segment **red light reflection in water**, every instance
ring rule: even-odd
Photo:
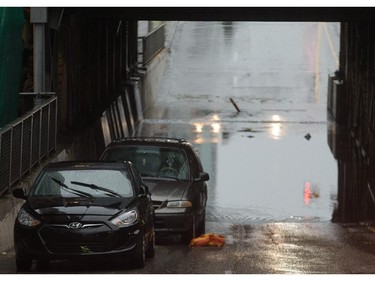
[[[311,188],[310,190],[311,185],[310,182],[306,182],[305,184],[304,193],[304,201],[305,205],[308,205],[310,201],[311,197]]]

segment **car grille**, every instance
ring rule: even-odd
[[[98,252],[103,252],[107,251],[111,241],[110,240],[112,233],[111,229],[107,226],[103,224],[84,224],[81,229],[70,229],[66,224],[55,224],[53,225],[47,225],[41,229],[39,233],[41,238],[44,242],[46,249],[50,252],[56,254],[86,254]]]
[[[101,242],[96,242],[98,243],[50,243],[46,245],[47,249],[52,253],[61,254],[80,254],[89,253],[102,252],[106,251],[106,249],[105,244]]]

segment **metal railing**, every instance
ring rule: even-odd
[[[52,97],[43,101],[43,104],[36,106],[28,113],[20,117],[11,123],[0,129],[0,194],[10,191],[12,186],[17,182],[44,158],[48,156],[50,152],[56,148],[57,138],[57,97]]]
[[[140,39],[142,40],[142,53],[140,53],[142,56],[142,62],[143,66],[144,66],[150,62],[164,47],[165,39],[165,23],[154,30],[144,36],[139,38]]]

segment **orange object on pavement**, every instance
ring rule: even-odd
[[[191,241],[189,246],[192,247],[209,246],[213,246],[220,247],[224,245],[225,241],[225,240],[224,236],[212,233],[208,233],[210,234],[203,234],[196,238],[193,238]]]

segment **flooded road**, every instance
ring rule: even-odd
[[[207,222],[217,222],[248,223],[284,221],[293,222],[319,222],[330,221],[337,202],[337,164],[327,144],[327,78],[338,68],[339,32],[339,23],[266,23],[244,22],[179,22],[170,47],[170,57],[158,96],[153,106],[146,112],[144,121],[136,135],[181,137],[191,141],[199,152],[204,168],[210,174]]]
[[[53,261],[48,269],[38,269],[37,264],[33,272],[50,273],[199,274],[375,274],[375,226],[358,221],[360,213],[370,215],[367,211],[372,202],[365,188],[375,188],[373,172],[359,162],[361,151],[353,145],[353,139],[327,119],[327,76],[337,70],[337,54],[339,39],[339,23],[309,23],[179,22],[172,38],[168,66],[157,98],[147,111],[137,133],[141,136],[164,136],[185,138],[194,144],[199,153],[206,171],[210,174],[206,220],[206,231],[222,234],[225,238],[225,247],[189,247],[180,243],[179,237],[168,236],[158,241],[155,258],[147,260],[144,269],[132,269],[124,260],[101,259],[94,261]],[[14,252],[4,253],[0,256],[0,273],[16,273]]]

